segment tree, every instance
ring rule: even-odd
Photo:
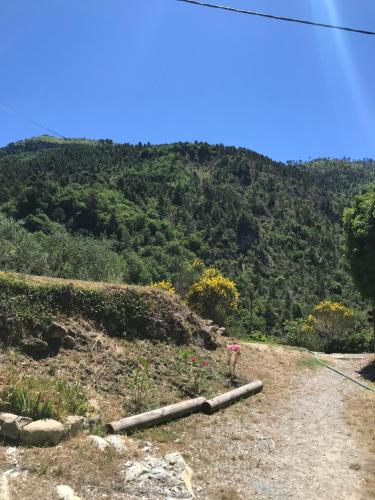
[[[344,211],[344,227],[346,232],[347,242],[347,255],[351,268],[352,277],[357,287],[365,299],[370,299],[375,307],[375,186],[372,186],[366,194],[355,197],[354,205]]]

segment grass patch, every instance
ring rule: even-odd
[[[323,366],[317,361],[317,359],[313,357],[309,358],[300,358],[296,360],[296,363],[297,367],[302,368],[312,369],[316,369]]]
[[[84,415],[87,408],[87,400],[83,392],[79,383],[73,383],[63,379],[40,377],[21,374],[14,369],[2,377],[2,386],[0,390],[0,410],[35,419],[54,418],[58,418],[69,414]]]

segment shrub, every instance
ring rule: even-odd
[[[172,294],[176,293],[176,291],[171,282],[172,281],[167,280],[164,280],[154,283],[151,284],[151,287],[163,290],[168,292]]]
[[[204,271],[202,277],[196,282],[191,285],[188,294],[188,303],[206,318],[210,318],[219,323],[223,321],[227,312],[237,307],[239,299],[239,294],[235,283],[221,274],[219,270],[211,268]]]

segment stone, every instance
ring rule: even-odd
[[[68,331],[66,327],[60,323],[53,321],[51,325],[48,330],[48,338],[55,339],[61,339],[65,337],[66,334],[67,336]]]
[[[105,439],[110,446],[118,453],[120,454],[125,452],[126,450],[126,446],[123,437],[116,435],[108,435]]]
[[[66,349],[74,349],[76,344],[75,339],[70,335],[68,335],[64,337],[63,342],[63,347]]]
[[[100,420],[101,420],[99,415],[95,415],[90,417],[85,417],[84,420],[83,424],[83,428],[87,430],[88,428],[91,432],[100,422]]]
[[[161,458],[148,456],[142,462],[128,462],[124,465],[128,468],[125,472],[125,482],[135,482],[135,487],[139,487],[158,494],[166,493],[166,488],[177,493],[177,498],[194,498],[192,483],[192,471],[180,454],[176,452],[168,454]]]
[[[1,414],[0,418],[0,422],[1,436],[7,439],[18,441],[19,439],[22,428],[31,423],[32,419],[30,418],[19,416],[12,414]]]
[[[68,416],[63,419],[63,422],[66,427],[68,431],[68,434],[73,437],[77,435],[82,429],[85,421],[85,418],[81,416]]]
[[[60,500],[80,500],[80,497],[76,496],[74,490],[70,487],[66,485],[58,485],[56,488],[57,494]]]
[[[54,445],[61,441],[65,434],[65,429],[62,423],[52,419],[36,420],[22,428],[20,436],[21,442],[27,445],[36,446],[46,444],[50,444]]]
[[[93,443],[102,451],[109,446],[109,443],[103,438],[99,436],[94,435],[90,435],[86,438]]]

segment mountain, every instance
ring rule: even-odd
[[[134,284],[147,284],[164,278],[176,281],[186,263],[198,257],[207,265],[216,267],[237,282],[242,297],[240,309],[229,321],[238,334],[256,330],[277,334],[285,320],[301,317],[323,298],[337,299],[351,306],[364,306],[353,286],[344,257],[344,239],[341,220],[343,209],[352,203],[353,197],[375,181],[375,162],[369,159],[361,161],[321,159],[306,163],[298,162],[280,163],[246,149],[201,143],[178,143],[166,145],[116,144],[109,140],[63,139],[42,136],[10,144],[0,150],[0,269],[72,278],[112,280]]]

